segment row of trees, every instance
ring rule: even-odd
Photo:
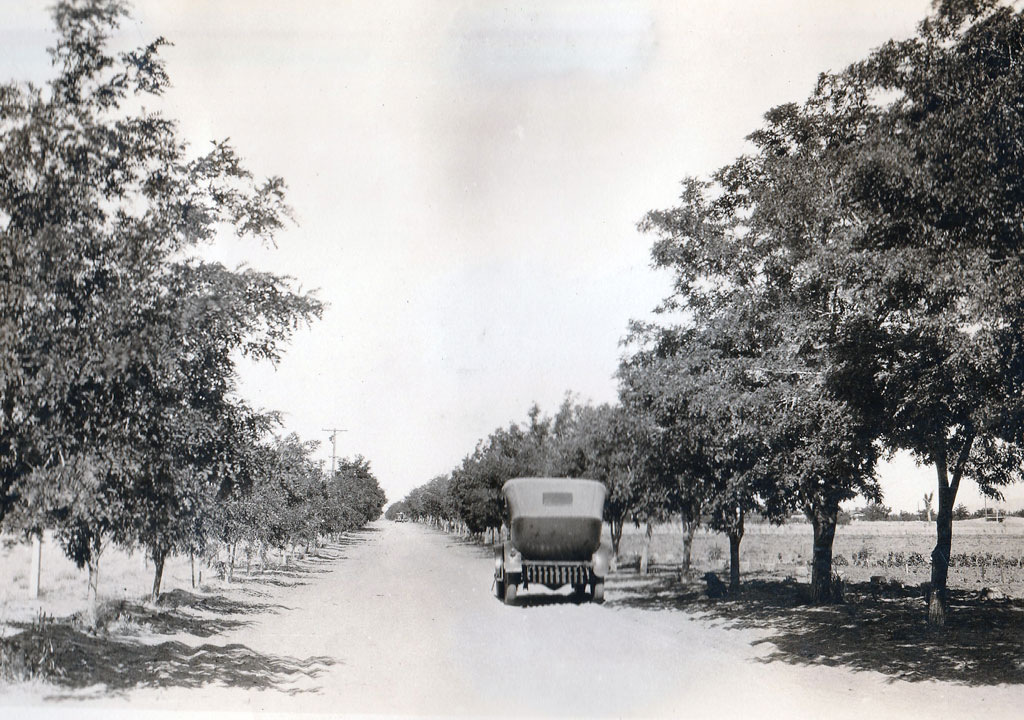
[[[638,476],[633,467],[638,457],[628,439],[631,422],[620,406],[580,404],[569,394],[553,417],[544,415],[536,404],[529,409],[527,421],[497,428],[476,446],[451,473],[436,477],[389,507],[387,517],[392,518],[402,511],[415,520],[425,519],[433,524],[464,527],[469,533],[497,532],[508,520],[501,492],[502,485],[510,478],[528,476],[566,476],[591,478],[605,483],[609,490],[604,517],[610,524],[614,549],[617,553],[624,523],[635,519],[645,508],[654,506],[646,494],[647,487],[637,482]]]
[[[658,432],[687,432],[688,464],[719,483],[712,502],[738,518],[755,506],[772,518],[789,503],[802,508],[814,523],[813,597],[826,601],[838,503],[857,494],[877,500],[875,466],[879,451],[908,451],[937,470],[937,540],[932,556],[930,622],[945,624],[953,507],[962,478],[971,477],[988,494],[1019,478],[1022,456],[1022,323],[1024,150],[1012,141],[1024,121],[1021,100],[1023,66],[1016,51],[1024,42],[1024,15],[990,0],[941,2],[912,39],[888,43],[839,74],[823,74],[807,102],[776,107],[765,115],[765,126],[750,136],[754,150],[705,179],[689,179],[677,207],[648,214],[641,227],[656,235],[654,262],[675,274],[675,290],[663,307],[676,321],[636,329],[637,352],[624,375],[626,399],[651,412]],[[677,415],[661,415],[667,397]]]
[[[99,555],[108,542],[147,549],[158,568],[153,592],[158,592],[163,561],[169,552],[192,549],[210,535],[210,518],[263,493],[268,482],[281,485],[272,492],[308,492],[292,483],[309,470],[308,450],[300,454],[306,470],[269,479],[298,456],[294,439],[265,443],[278,418],[250,407],[234,393],[239,361],[276,361],[294,331],[321,316],[322,304],[288,278],[247,268],[232,270],[200,258],[198,249],[226,232],[268,244],[290,218],[282,179],[256,180],[226,141],[196,153],[179,135],[176,122],[142,105],[157,100],[170,82],[159,54],[165,40],[121,52],[111,50],[111,37],[128,10],[122,0],[63,0],[52,9],[58,37],[51,51],[53,76],[44,87],[14,81],[0,86],[0,526],[32,535],[53,528],[69,558],[89,570],[93,595]]]
[[[242,550],[248,567],[255,557],[264,566],[268,550],[304,547],[306,552],[326,537],[333,537],[362,527],[380,516],[387,499],[366,458],[340,459],[333,476],[323,472],[312,456],[318,443],[301,441],[298,436],[291,434],[260,445],[257,450],[256,472],[248,483],[235,485],[228,495],[211,497],[208,505],[198,516],[193,514],[188,518],[196,529],[181,538],[191,552],[226,551],[225,576],[231,581],[238,550]],[[154,582],[154,598],[159,591],[159,567]]]
[[[935,520],[935,514],[930,506],[916,512],[901,511],[893,512],[892,508],[880,503],[872,503],[851,513],[845,514],[845,521],[849,522],[855,519],[868,522],[877,521],[931,521]],[[976,509],[972,512],[965,504],[960,503],[952,510],[952,519],[959,521],[973,519],[998,519],[1011,516],[1024,517],[1024,508],[1009,512],[999,509],[986,507]],[[841,522],[844,517],[841,512]]]
[[[764,115],[764,126],[749,136],[751,151],[707,177],[686,179],[677,206],[648,213],[639,227],[654,236],[653,263],[675,277],[658,322],[634,324],[628,339],[631,352],[620,368],[620,408],[605,410],[618,426],[602,454],[633,487],[633,517],[681,516],[688,530],[703,519],[730,537],[732,586],[739,582],[739,544],[750,512],[778,521],[801,510],[813,524],[812,600],[832,601],[832,547],[841,503],[857,496],[880,502],[876,467],[881,455],[904,450],[937,471],[936,545],[932,555],[930,623],[945,625],[953,514],[959,485],[969,477],[990,497],[1020,476],[1024,443],[1024,184],[1024,53],[1024,14],[993,0],[943,0],[908,40],[891,41],[839,73],[823,74],[806,102],[775,107]],[[562,453],[570,416],[560,413],[550,425],[537,422],[494,432],[448,479],[449,506],[473,528],[495,525],[502,511],[493,491],[508,474],[583,474],[604,472],[572,463],[573,452]]]

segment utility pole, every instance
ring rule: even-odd
[[[336,441],[338,433],[347,431],[347,429],[331,428],[326,428],[321,430],[330,433],[330,437],[332,444],[331,467],[331,471],[330,478],[333,478],[335,473],[336,459]]]

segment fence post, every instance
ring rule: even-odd
[[[41,551],[42,539],[40,534],[34,534],[32,540],[32,544],[31,567],[29,579],[29,598],[34,599],[39,597],[41,566]]]

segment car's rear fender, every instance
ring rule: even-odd
[[[592,573],[595,577],[603,579],[609,572],[611,558],[612,552],[609,546],[602,544],[592,557]]]
[[[515,549],[510,541],[506,541],[503,545],[503,557],[505,572],[508,574],[514,574],[519,575],[522,571],[522,555]]]

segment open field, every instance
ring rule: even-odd
[[[838,528],[834,544],[834,569],[849,582],[864,582],[877,575],[907,585],[917,585],[928,580],[930,575],[930,556],[935,540],[935,525],[927,522],[856,522]],[[995,587],[1012,597],[1024,597],[1024,518],[1011,517],[1000,523],[977,520],[955,521],[949,583],[950,589],[979,590],[983,587]],[[793,523],[782,526],[752,524],[747,526],[740,548],[741,571],[762,577],[808,579],[812,547],[812,531],[809,523]],[[729,541],[724,535],[701,528],[693,538],[692,567],[699,572],[728,572]],[[651,565],[672,566],[680,563],[682,548],[682,531],[679,523],[655,526],[650,551]],[[644,540],[643,528],[626,527],[620,547],[620,564],[627,566],[636,562],[641,553]]]

